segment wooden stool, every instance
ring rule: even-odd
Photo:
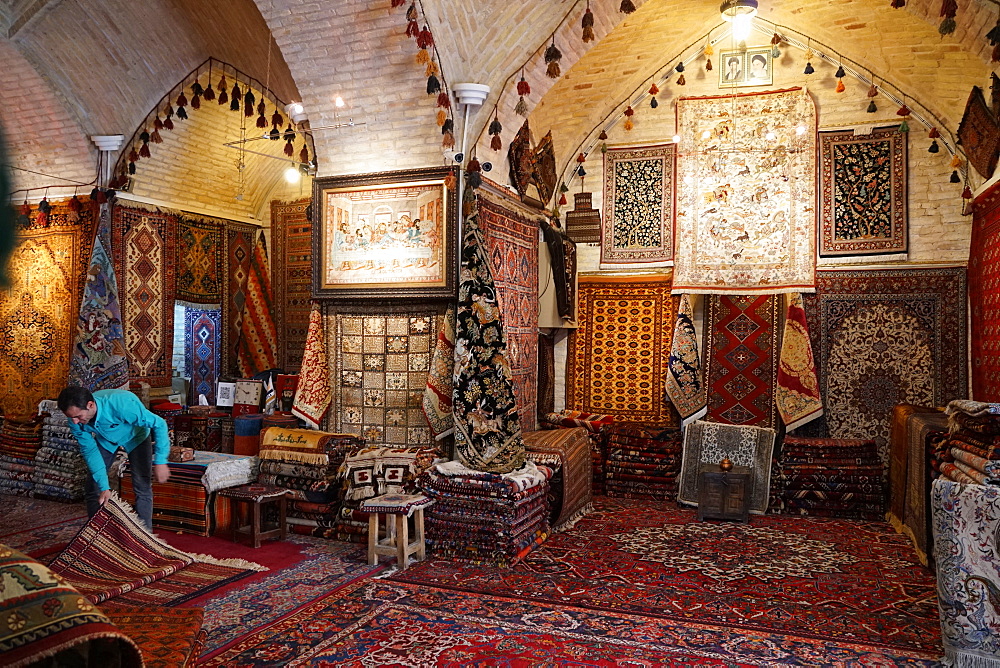
[[[258,548],[262,540],[277,538],[284,540],[287,534],[286,515],[286,501],[287,489],[272,485],[257,483],[243,485],[224,489],[219,491],[219,495],[227,497],[239,503],[236,514],[241,515],[245,504],[249,504],[249,525],[243,525],[238,519],[237,524],[233,529],[233,541],[238,543],[238,536],[243,535],[248,536],[250,542],[254,548]],[[278,506],[279,518],[278,526],[265,530],[262,526],[261,508],[264,504],[276,502]]]
[[[410,495],[390,493],[367,500],[360,506],[360,511],[369,513],[368,554],[368,565],[378,564],[378,555],[396,556],[400,570],[406,570],[409,555],[414,554],[419,562],[426,557],[423,517],[423,509],[433,504],[434,500],[426,496],[418,494]],[[415,528],[414,542],[409,542],[407,517],[414,516]],[[380,515],[385,515],[385,539],[379,540]],[[396,518],[394,524],[390,517]]]

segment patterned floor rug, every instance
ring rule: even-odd
[[[754,517],[748,525],[696,522],[694,511],[677,509],[674,504],[598,497],[595,512],[583,518],[571,531],[553,537],[514,568],[506,570],[429,559],[391,577],[395,581],[529,601],[711,626],[732,630],[866,645],[890,653],[929,659],[941,651],[934,578],[918,562],[905,537],[895,534],[888,524],[785,516]]]

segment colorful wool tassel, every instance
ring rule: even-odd
[[[937,131],[936,127],[932,127],[929,132],[928,134],[928,138],[935,139],[940,137],[940,135],[939,131]]]
[[[523,72],[520,80],[517,84],[517,93],[521,96],[525,96],[529,95],[531,91],[530,84],[525,80]]]
[[[957,171],[953,171],[950,177],[950,182],[953,183],[960,183],[961,179]]]
[[[658,101],[656,97],[655,96],[650,98],[650,107],[654,109],[658,108]]]
[[[149,133],[144,130],[144,131],[140,133],[139,137],[142,142],[142,145],[139,151],[139,155],[144,158],[149,158],[151,156],[148,144],[150,139]]]
[[[448,118],[442,126],[441,129],[442,134],[453,133],[454,129],[454,122],[452,118]]]
[[[652,96],[653,96],[657,95],[660,91],[660,90],[655,83],[652,83],[649,89],[648,94]]]
[[[154,143],[158,144],[162,143],[162,138],[158,130],[154,127],[153,133],[150,133],[150,140]]]
[[[426,93],[429,95],[433,95],[441,92],[441,86],[440,82],[436,76],[432,74],[427,78]]]
[[[165,111],[165,118],[163,122],[163,127],[167,130],[174,130],[174,124],[172,120],[172,117],[174,113],[173,107],[169,105]]]
[[[587,7],[582,19],[582,27],[583,31],[582,40],[585,44],[595,40],[595,35],[593,27],[594,25],[594,17],[588,2]]]
[[[129,162],[138,162],[140,159],[140,155],[136,150],[134,146],[133,146],[130,151],[128,158]]]
[[[451,109],[451,103],[447,93],[442,91],[442,92],[438,94],[437,102],[437,106],[446,109]]]
[[[973,194],[970,187],[966,185],[962,193],[961,197],[964,199],[973,199]]]
[[[255,97],[251,90],[250,91],[249,86],[246,93],[244,96],[244,113],[246,117],[250,117],[254,114]]]
[[[956,0],[943,0],[940,15],[943,19],[939,27],[939,32],[942,36],[950,34],[954,32],[956,28],[955,16],[958,8]]]
[[[164,124],[163,123],[160,119],[158,115],[157,114],[154,121],[153,126],[156,131],[160,130],[164,128]]]
[[[230,105],[230,111],[239,111],[242,97],[242,93],[237,83],[234,83],[232,90],[230,94],[231,98]]]
[[[211,82],[211,78],[209,77],[208,85],[204,90],[202,96],[205,101],[212,101],[216,99],[216,93]]]
[[[178,108],[186,107],[188,103],[188,100],[182,90],[178,96],[176,100],[176,105],[177,103]]]
[[[608,136],[605,130],[602,130],[598,137],[599,140],[604,141],[608,139]]]
[[[869,103],[867,109],[867,113],[876,113],[878,109],[874,99],[872,99]]]
[[[309,154],[308,149],[306,144],[304,143],[299,153],[299,162],[305,164],[309,164],[310,160],[309,159]]]
[[[520,96],[518,102],[515,107],[515,113],[521,116],[527,116],[528,112],[528,108],[525,100],[523,96]]]
[[[712,71],[713,69],[712,59],[711,58],[707,58],[705,62],[705,70],[708,71]]]
[[[447,112],[443,109],[438,109],[436,117],[436,122],[439,127],[443,126],[447,118]]]
[[[469,161],[467,167],[466,185],[471,189],[476,189],[482,184],[481,171],[481,165],[476,157],[472,157]]]
[[[842,79],[838,79],[838,82],[836,88],[835,87],[835,92],[839,93],[843,93],[846,89],[846,87]]]
[[[803,72],[805,75],[809,75],[814,73],[815,71],[814,67],[812,66],[811,62],[807,61],[807,63],[805,67]]]
[[[391,3],[391,7],[393,8],[397,8],[405,4],[405,0],[392,0]]]
[[[135,175],[137,170],[136,166],[135,161],[129,160],[127,170],[130,175]]]
[[[620,11],[626,15],[634,13],[636,10],[636,8],[632,1],[633,0],[622,0],[620,7]]]
[[[425,75],[429,77],[440,73],[439,69],[435,62],[432,60],[425,66]]]
[[[502,126],[498,119],[498,115],[495,115],[494,119],[491,123],[488,129],[488,133],[492,135],[491,144],[491,149],[495,151],[501,150],[502,146],[502,142],[499,134],[502,132]]]
[[[878,90],[875,84],[873,83],[868,90],[867,95],[867,97],[872,98],[876,97],[878,94]]]
[[[544,53],[544,60],[547,64],[546,74],[550,78],[556,79],[561,75],[560,62],[562,56],[561,52],[555,45],[553,36],[552,43],[546,49]]]
[[[963,159],[959,155],[955,154],[951,160],[950,165],[953,169],[957,169],[962,167],[964,163]]]
[[[686,84],[686,80],[683,74],[682,74],[678,77],[677,82],[677,84],[681,86],[687,85]]]
[[[891,5],[891,7],[895,9],[899,9],[904,7],[906,3],[905,0],[892,0]]]
[[[47,228],[49,225],[49,218],[51,210],[51,205],[45,197],[38,203],[38,215],[35,222],[35,225],[40,228]]]
[[[844,77],[846,76],[846,72],[843,67],[844,66],[840,65],[837,70],[834,76],[839,79]]]
[[[434,43],[433,35],[426,24],[416,37],[416,43],[419,49],[429,49]]]
[[[928,152],[931,153],[935,154],[939,152],[940,150],[938,143],[937,144],[936,140],[931,142],[933,143],[928,147]]]
[[[452,132],[444,132],[442,140],[442,147],[445,149],[450,149],[454,148],[455,144],[455,138]]]
[[[905,103],[897,110],[896,115],[905,117],[906,116],[910,116],[911,112]]]
[[[292,125],[290,121],[283,134],[283,138],[287,141],[292,141],[296,138],[296,134]]]
[[[276,108],[271,118],[271,124],[275,130],[285,121],[281,113]]]
[[[899,127],[898,130],[899,133],[908,133],[910,130],[908,123],[905,118],[904,118]]]
[[[416,37],[420,32],[418,23],[417,22],[417,12],[415,4],[411,4],[406,12],[407,26],[405,33],[408,37]]]
[[[625,120],[623,127],[625,131],[630,131],[634,128],[634,124],[632,120],[632,117],[635,113],[632,107],[629,105],[624,112]]]
[[[218,105],[225,105],[229,101],[228,92],[228,86],[227,81],[225,75],[222,75],[219,82],[219,86]]]

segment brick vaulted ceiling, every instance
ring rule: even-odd
[[[315,143],[321,176],[419,167],[444,163],[433,97],[425,95],[424,67],[414,64],[414,42],[404,35],[406,6],[391,10],[389,0],[0,0],[0,53],[6,66],[0,76],[0,112],[14,167],[83,182],[94,178],[97,154],[87,135],[120,133],[130,137],[156,102],[208,56],[223,60],[263,82],[283,101],[302,99],[313,127],[322,129],[353,118],[354,127],[316,130]],[[433,32],[446,81],[486,83],[493,89],[484,109],[497,108],[508,139],[521,120],[512,111],[517,98],[512,89],[522,63],[531,86],[531,123],[536,135],[553,128],[560,163],[640,86],[660,73],[673,54],[688,53],[718,22],[718,0],[635,0],[639,10],[627,17],[618,11],[619,0],[591,0],[597,40],[585,45],[580,38],[580,22],[587,0],[480,1],[422,0],[422,19]],[[992,68],[985,33],[996,23],[998,7],[988,0],[959,0],[956,33],[942,38],[937,32],[941,0],[908,0],[904,9],[891,10],[889,0],[819,0],[811,3],[761,0],[761,17],[826,45],[887,81],[956,130],[971,85],[986,86]],[[160,144],[153,158],[164,198],[210,170],[215,180],[231,161],[209,158],[195,144],[227,136],[225,114],[204,114],[190,122],[220,125]],[[541,52],[553,33],[563,54],[561,79],[545,78]],[[19,188],[52,185],[59,181],[18,170],[14,176]],[[473,117],[468,134],[472,142],[490,119],[485,111]],[[258,189],[281,177],[278,169],[261,167]],[[333,105],[338,95],[348,103],[342,110]]]

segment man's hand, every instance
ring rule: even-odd
[[[110,499],[112,494],[111,490],[105,490],[100,493],[98,500],[99,504],[102,505],[108,500]]]
[[[164,464],[153,465],[153,471],[156,482],[163,483],[168,481],[170,477],[169,465]]]

